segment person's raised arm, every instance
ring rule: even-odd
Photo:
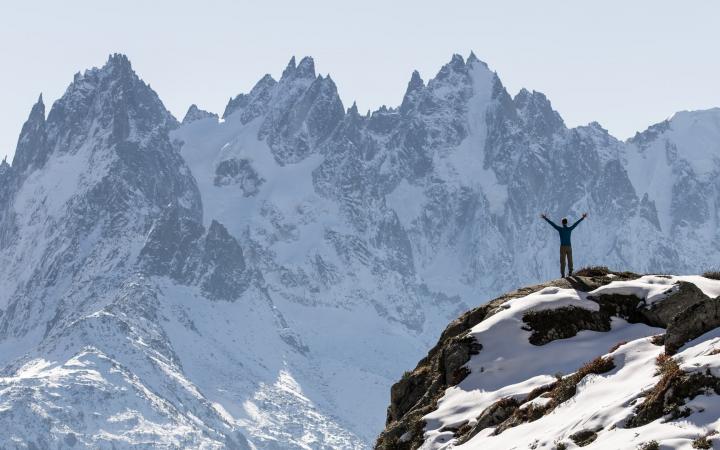
[[[559,226],[554,223],[554,222],[547,218],[546,214],[542,213],[544,214],[541,214],[541,218],[545,220],[548,223],[554,228],[557,230],[561,229],[560,228]]]
[[[569,228],[572,229],[573,229],[581,222],[587,217],[587,213],[583,213],[581,217]]]

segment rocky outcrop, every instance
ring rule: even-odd
[[[503,304],[515,298],[523,297],[548,287],[571,288],[585,291],[589,291],[608,283],[612,280],[606,274],[612,274],[618,279],[631,279],[639,276],[634,274],[612,272],[605,269],[577,273],[577,277],[554,280],[550,282],[520,289],[497,298],[480,307],[470,310],[448,325],[441,335],[438,344],[421,360],[413,371],[405,373],[400,381],[391,387],[391,401],[387,411],[386,428],[378,438],[375,448],[381,450],[398,450],[418,448],[422,442],[424,425],[423,416],[434,410],[438,401],[448,387],[456,385],[468,375],[469,371],[465,366],[473,354],[482,351],[482,345],[466,333],[477,324],[501,310]],[[557,337],[571,333],[564,327],[554,327],[550,323],[542,326],[539,333]],[[574,332],[592,324],[597,319],[593,318],[581,323],[576,323]],[[492,417],[503,416],[506,410],[488,413],[487,421],[493,421]],[[603,315],[598,321],[603,323],[607,320]]]
[[[249,197],[258,193],[260,187],[266,180],[260,176],[254,168],[249,160],[245,159],[241,159],[231,158],[220,162],[216,167],[214,182],[215,186],[221,186],[236,185],[243,193],[244,197]]]
[[[496,299],[486,305],[473,309],[451,323],[442,334],[439,342],[417,366],[413,371],[405,373],[400,381],[391,387],[391,403],[387,411],[386,428],[376,442],[376,448],[382,450],[400,450],[417,448],[422,442],[423,416],[434,409],[437,401],[448,387],[458,383],[468,374],[463,368],[472,355],[482,350],[482,346],[466,334],[468,330],[492,314],[493,310],[512,298],[525,295],[519,291]]]
[[[386,427],[376,442],[376,449],[417,449],[424,443],[425,423],[423,417],[437,408],[437,404],[447,388],[458,384],[471,373],[466,365],[473,355],[483,351],[483,346],[468,333],[472,328],[503,309],[503,304],[514,298],[523,297],[548,287],[555,287],[590,292],[613,281],[625,281],[640,278],[638,274],[613,272],[603,268],[579,270],[576,276],[518,290],[495,299],[484,305],[469,311],[448,325],[437,344],[412,372],[408,372],[391,388],[391,402],[388,408]],[[570,338],[583,330],[606,332],[611,331],[611,318],[619,317],[631,322],[666,328],[664,342],[668,355],[678,350],[683,344],[720,325],[720,299],[709,299],[695,284],[679,281],[669,286],[664,298],[650,305],[633,295],[600,293],[587,296],[588,300],[598,304],[597,310],[568,306],[528,311],[523,316],[523,329],[530,332],[529,342],[540,347],[556,340]],[[615,367],[612,359],[598,357],[575,372],[533,392],[524,399],[504,398],[492,404],[473,420],[452,428],[440,429],[453,432],[458,444],[465,443],[484,429],[491,427],[498,433],[515,426],[538,419],[575,395],[577,384],[588,374],[604,374]],[[678,375],[670,380],[658,395],[651,397],[628,424],[636,426],[655,419],[668,407],[664,404],[671,385],[676,386],[677,402],[695,395],[703,389],[713,389],[718,392],[716,379],[708,374]],[[596,430],[582,430],[568,438],[580,446],[590,445],[597,437]]]
[[[679,281],[669,289],[664,299],[648,307],[634,296],[613,294],[588,297],[600,304],[603,315],[621,317],[633,323],[641,322],[651,326],[666,328],[666,333],[663,341],[668,354],[673,354],[685,343],[720,325],[720,299],[712,299],[705,295],[695,284]]]
[[[574,443],[580,447],[583,447],[589,445],[597,439],[597,433],[591,430],[582,430],[573,434],[569,437]]]
[[[189,285],[198,285],[209,298],[221,300],[236,300],[249,285],[251,276],[245,265],[242,249],[234,237],[230,235],[222,224],[213,220],[207,230],[201,224],[182,214],[182,210],[177,205],[173,204],[167,207],[153,226],[140,253],[139,266],[148,274],[168,277],[182,284]]]
[[[610,331],[610,316],[602,311],[592,311],[577,307],[566,307],[562,308],[536,311],[526,313],[522,320],[528,325],[525,329],[532,332],[529,341],[535,345],[543,345],[558,339],[563,339],[575,336],[580,330],[605,331]]]
[[[694,303],[684,310],[680,310],[668,325],[665,338],[665,345],[666,351],[670,354],[675,353],[682,345],[691,340],[696,338],[709,331],[720,326],[720,298],[706,298]]]
[[[462,444],[470,440],[481,431],[490,427],[496,427],[507,421],[518,409],[521,403],[516,400],[511,398],[504,398],[494,403],[482,412],[478,418],[474,426],[470,427],[468,426],[459,428],[456,433],[458,437],[458,443]]]
[[[685,405],[687,401],[703,393],[713,392],[720,395],[720,378],[713,375],[709,371],[688,373],[680,369],[676,361],[666,353],[657,358],[658,371],[661,376],[660,380],[645,395],[645,399],[635,410],[634,415],[626,421],[625,426],[629,428],[640,427],[663,417],[668,417],[672,419],[688,416],[691,412]]]
[[[642,301],[633,296],[613,294],[596,295],[589,298],[600,304],[603,311],[611,315],[624,318],[631,322],[641,322],[649,325],[667,328],[677,315],[693,305],[704,301],[708,298],[698,287],[691,283],[680,281],[669,287],[664,300],[648,306]]]

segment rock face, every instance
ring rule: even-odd
[[[429,348],[450,319],[513,286],[546,279],[556,272],[557,244],[552,231],[536,217],[541,210],[556,218],[589,209],[592,216],[575,231],[577,265],[600,262],[637,271],[692,272],[714,265],[711,249],[718,244],[714,200],[717,196],[717,110],[680,114],[623,144],[595,123],[569,130],[544,94],[524,90],[511,97],[496,74],[474,56],[455,56],[427,81],[412,73],[401,105],[361,115],[355,105],[345,110],[332,77],[316,74],[312,58],[292,59],[279,78],[266,75],[249,92],[230,99],[221,119],[193,105],[179,124],[123,55],[112,55],[104,66],[77,74],[63,96],[47,109],[40,97],[22,129],[12,164],[0,163],[0,379],[10,429],[29,430],[20,437],[0,432],[0,447],[17,438],[40,447],[66,439],[79,447],[155,445],[215,448],[254,445],[258,448],[305,448],[309,439],[319,448],[368,448],[380,429],[389,386]],[[637,323],[667,324],[670,347],[712,326],[712,322],[669,322],[675,310],[617,304],[609,292],[587,318],[564,328],[529,324],[543,341],[581,337],[620,316]],[[449,347],[426,361],[443,375],[413,376],[411,382],[435,392],[417,405],[430,405],[446,385],[466,383],[465,361],[489,353],[461,334],[473,325],[508,311],[481,307],[445,333]],[[558,287],[595,290],[603,275],[586,274]],[[714,305],[691,289],[685,293],[709,312]],[[398,419],[422,407],[403,403],[393,414]],[[80,401],[101,416],[71,413]],[[107,401],[117,391],[124,400]],[[404,398],[411,385],[395,395]]]
[[[558,280],[513,292],[467,312],[447,326],[439,341],[411,372],[407,372],[392,388],[385,429],[376,440],[376,449],[450,448],[461,444],[468,449],[501,448],[508,445],[522,445],[520,436],[529,433],[527,424],[545,421],[545,425],[532,426],[536,445],[573,441],[578,446],[588,445],[600,436],[611,442],[611,436],[598,434],[604,429],[636,427],[661,419],[674,420],[705,409],[688,406],[693,398],[704,393],[720,395],[720,353],[715,347],[718,324],[716,309],[720,293],[720,282],[699,277],[643,277],[629,273],[616,273],[602,269],[580,271],[575,278]],[[613,358],[625,346],[646,349],[650,370],[655,364],[656,346],[649,337],[661,327],[665,328],[664,351],[657,359],[658,367],[647,381],[639,372],[635,384],[646,383],[647,397],[639,391],[633,392],[639,399],[629,402],[623,395],[616,407],[608,398],[601,408],[620,422],[604,423],[592,429],[556,428],[553,421],[586,423],[576,417],[562,419],[563,411],[571,409],[566,401],[580,402],[589,395],[583,381],[587,376],[619,373]],[[562,376],[564,357],[558,356],[554,382],[548,371],[554,364],[527,365],[513,360],[532,360],[533,347],[537,348],[537,358],[543,358],[540,348],[565,340],[564,351],[578,354],[570,359],[592,361],[578,367],[572,375]],[[593,331],[596,336],[617,336],[617,343],[609,349],[592,345],[592,339],[608,342],[606,338],[591,338]],[[688,370],[679,369],[678,360],[686,368],[697,353],[710,358]],[[516,347],[508,336],[520,333],[526,338],[524,346]],[[585,404],[583,414],[597,414],[595,404]],[[525,431],[502,440],[512,430],[525,427]],[[621,339],[629,334],[640,338],[633,341]],[[507,343],[494,351],[486,346]],[[546,295],[555,295],[557,300],[543,301]],[[500,340],[490,333],[509,334]],[[598,448],[618,448],[607,442]],[[621,380],[625,390],[632,381]],[[477,398],[477,390],[489,392]],[[555,419],[544,419],[552,411]],[[632,326],[639,331],[627,333]],[[586,302],[576,303],[574,297]]]
[[[242,250],[238,243],[227,231],[223,225],[213,220],[207,230],[200,224],[187,217],[182,217],[182,210],[176,205],[170,205],[164,210],[151,229],[139,256],[139,263],[145,273],[157,276],[167,276],[183,285],[198,285],[208,298],[230,301],[239,298],[249,285],[252,276],[246,268]]]
[[[195,121],[207,119],[218,119],[218,115],[198,108],[197,105],[193,104],[189,108],[185,116],[182,121],[182,125],[186,125]]]
[[[720,300],[717,298],[707,298],[693,304],[678,313],[668,325],[665,340],[666,351],[671,354],[676,352],[681,346],[690,340],[698,337],[709,331],[714,329],[720,326]]]
[[[229,159],[219,162],[216,168],[214,183],[216,186],[237,185],[242,190],[244,197],[253,196],[259,192],[259,188],[266,180],[260,177],[248,159]]]

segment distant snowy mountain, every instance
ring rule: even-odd
[[[697,276],[643,276],[594,270],[571,279],[563,279],[517,290],[463,314],[446,328],[436,346],[393,387],[386,428],[377,442],[377,450],[508,449],[545,448],[556,450],[585,447],[610,450],[676,448],[711,448],[717,438],[720,386],[720,281]]]
[[[346,110],[330,77],[316,74],[312,58],[292,59],[278,81],[266,74],[249,93],[232,97],[221,118],[193,104],[180,124],[132,69],[125,55],[113,55],[103,67],[80,73],[47,114],[41,97],[22,129],[12,165],[0,164],[0,419],[0,447],[75,447],[368,448],[382,428],[389,386],[429,348],[445,324],[472,305],[520,283],[545,279],[557,272],[557,241],[537,213],[575,216],[588,209],[591,218],[575,231],[576,265],[599,263],[646,272],[694,272],[716,265],[720,110],[680,113],[623,144],[595,123],[569,130],[543,94],[524,90],[511,98],[495,73],[475,57],[454,56],[427,84],[413,72],[402,105],[361,115],[354,105]]]

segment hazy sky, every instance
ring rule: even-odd
[[[230,96],[248,91],[265,72],[277,77],[291,56],[313,55],[319,73],[331,73],[346,107],[356,100],[361,111],[399,104],[413,69],[418,69],[426,81],[455,53],[466,55],[472,50],[495,70],[513,96],[521,87],[545,92],[570,127],[596,120],[618,137],[625,138],[679,110],[708,108],[720,105],[720,1],[611,0],[437,1],[360,0],[246,1],[214,0],[196,1],[125,0],[1,1],[0,10],[0,156],[13,154],[20,129],[40,91],[48,106],[63,93],[75,72],[103,64],[111,52],[127,53],[137,73],[157,91],[168,108],[181,120],[190,103],[221,114]]]

